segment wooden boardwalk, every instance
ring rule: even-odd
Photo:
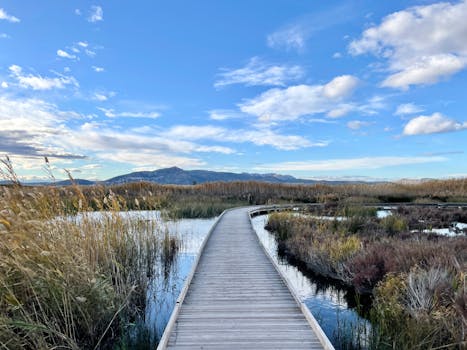
[[[300,303],[265,252],[252,227],[249,215],[250,208],[242,208],[226,211],[213,228],[203,247],[193,272],[188,279],[159,345],[158,349],[333,349],[331,344],[304,305]]]

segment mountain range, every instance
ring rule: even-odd
[[[161,184],[187,185],[200,184],[208,182],[254,181],[261,182],[291,184],[307,184],[324,183],[331,184],[354,183],[363,183],[363,181],[322,181],[297,178],[289,175],[283,175],[270,173],[268,174],[244,173],[220,172],[204,170],[186,170],[176,167],[172,167],[151,171],[146,171],[134,172],[114,177],[104,181],[92,181],[84,179],[74,179],[75,183],[82,185],[88,185],[99,184],[112,185],[129,183],[134,182],[149,182]],[[59,186],[72,184],[70,180],[64,180],[53,183]],[[29,185],[42,185],[45,183],[26,183]],[[0,181],[0,185],[7,182]]]
[[[171,167],[152,171],[146,171],[134,172],[114,177],[104,181],[92,181],[81,179],[76,179],[75,182],[81,185],[90,185],[98,183],[102,184],[111,185],[122,184],[134,182],[149,182],[161,184],[188,185],[210,182],[252,181],[276,183],[312,184],[318,182],[313,180],[299,179],[289,175],[271,174],[238,173],[226,172],[220,172],[204,170],[186,170],[176,167]],[[70,180],[56,182],[56,185],[70,185]]]

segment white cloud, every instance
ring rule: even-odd
[[[305,46],[305,42],[308,34],[304,27],[298,24],[292,25],[268,35],[267,40],[267,45],[272,48],[284,48],[287,50],[295,49],[296,50],[301,50]]]
[[[435,113],[430,116],[421,116],[411,119],[405,126],[403,132],[404,135],[417,135],[426,134],[441,133],[457,131],[463,130],[467,129],[467,122],[459,122],[455,120],[449,118],[439,113]]]
[[[263,146],[267,145],[280,150],[293,150],[310,147],[325,147],[330,143],[326,141],[312,142],[301,136],[295,135],[284,135],[268,128],[257,128],[248,130],[242,129],[238,129],[234,130],[210,125],[201,126],[179,125],[172,128],[163,133],[165,137],[182,140],[198,140],[207,139],[220,142],[243,143],[248,142],[259,146]]]
[[[76,44],[79,46],[85,48],[87,48],[89,44],[85,41],[80,41]]]
[[[68,85],[79,86],[75,78],[67,76],[59,75],[56,77],[51,78],[47,77],[43,77],[39,75],[33,75],[31,74],[25,75],[21,67],[17,65],[11,65],[9,68],[11,74],[18,82],[21,87],[26,88],[31,88],[34,90],[48,90],[56,88],[60,89],[64,88]]]
[[[59,49],[58,51],[57,49],[57,56],[64,58],[71,59],[75,59],[77,58],[76,55],[73,55],[63,50]]]
[[[419,61],[405,67],[396,73],[389,76],[382,82],[381,86],[386,87],[399,88],[404,90],[408,89],[410,85],[431,84],[438,82],[441,78],[450,76],[455,73],[463,69],[467,63],[467,58],[448,54],[439,54],[441,55],[436,55],[421,57]]]
[[[5,89],[9,87],[9,84],[5,81],[4,80],[1,84],[1,87]]]
[[[242,113],[237,111],[225,109],[215,109],[217,110],[212,110],[208,111],[210,119],[219,121],[221,120],[225,120],[243,118],[246,116]]]
[[[93,23],[104,20],[103,19],[103,10],[101,6],[91,6],[91,10],[88,19],[88,21]]]
[[[352,103],[339,103],[335,105],[332,109],[327,112],[326,116],[330,118],[340,118],[345,116],[352,112],[355,112],[359,114],[370,115],[374,115],[378,114],[380,110],[384,109],[387,107],[384,101],[385,98],[380,96],[374,96],[360,104]]]
[[[352,104],[341,104],[334,108],[329,111],[326,115],[331,118],[338,118],[342,117],[346,115],[350,112],[354,110],[355,110],[356,107]]]
[[[271,164],[267,164],[256,167],[257,170],[266,171],[280,171],[284,172],[297,171],[336,171],[358,169],[374,169],[404,165],[411,165],[436,162],[442,162],[448,160],[443,157],[410,157],[384,156],[382,157],[370,157],[339,159],[316,160],[293,162],[286,162]]]
[[[467,21],[467,1],[464,0],[456,3],[442,2],[429,5],[412,7],[402,11],[396,12],[384,18],[379,25],[371,27],[364,31],[360,39],[353,41],[349,46],[350,53],[356,55],[367,53],[372,53],[388,61],[388,68],[391,73],[383,82],[383,86],[406,89],[411,85],[437,83],[440,79],[448,77],[463,69],[467,66]]]
[[[328,112],[334,109],[335,104],[351,94],[357,85],[358,79],[349,75],[344,75],[335,78],[325,85],[299,85],[293,86],[283,89],[270,89],[254,99],[248,100],[240,104],[240,108],[242,112],[257,116],[263,121],[294,120],[305,115]]]
[[[96,52],[89,49],[85,49],[85,51],[86,55],[92,58],[96,56]]]
[[[0,39],[7,39],[11,37],[7,34],[5,33],[4,33],[0,33]]]
[[[361,129],[361,128],[372,124],[370,122],[360,121],[358,120],[348,121],[347,126],[348,128],[353,130],[357,130]]]
[[[323,95],[328,98],[333,99],[337,99],[348,96],[353,92],[356,87],[358,83],[358,79],[356,77],[349,75],[343,75],[335,78],[323,87]]]
[[[180,158],[179,154],[204,153],[214,153],[230,154],[236,152],[230,148],[216,145],[201,145],[184,140],[169,138],[159,133],[151,133],[149,132],[145,134],[135,133],[130,130],[125,131],[109,129],[96,124],[86,123],[82,125],[81,129],[69,134],[65,141],[70,148],[76,148],[90,150],[98,155],[101,159],[110,159],[142,166],[155,164],[154,161],[160,157],[165,157],[165,159],[189,159],[185,157]],[[148,164],[149,155],[154,155],[154,160]],[[110,153],[114,155],[109,157]]]
[[[61,141],[62,137],[66,137],[68,131],[65,125],[66,120],[77,119],[84,117],[73,112],[61,111],[54,105],[38,99],[13,99],[9,97],[0,96],[0,123],[2,127],[0,131],[0,153],[23,157],[41,157],[45,156],[59,158],[81,158],[84,156],[69,151],[61,145]]]
[[[95,92],[92,97],[94,100],[102,102],[109,100],[111,98],[116,96],[116,92],[112,91],[108,92],[104,92],[100,91],[99,92]]]
[[[20,22],[20,19],[14,16],[10,15],[2,8],[0,8],[0,20],[5,20],[13,23],[17,23]]]
[[[94,93],[93,98],[94,99],[98,101],[104,102],[102,101],[107,101],[109,97],[106,95],[102,93]]]
[[[154,119],[159,117],[161,113],[157,112],[115,112],[113,109],[99,108],[98,109],[103,112],[106,117],[111,118],[125,117],[128,118],[145,118]]]
[[[423,108],[412,103],[405,103],[407,104],[402,104],[398,106],[394,114],[394,115],[398,115],[400,116],[414,114],[418,113],[423,111]]]
[[[100,73],[100,72],[104,72],[106,70],[102,67],[94,66],[92,66],[92,68],[95,72]]]
[[[92,121],[85,122],[78,128],[70,127],[69,120],[84,120],[85,116],[72,112],[59,110],[55,105],[36,99],[26,99],[18,100],[0,96],[0,123],[2,127],[0,131],[0,154],[8,154],[15,157],[15,162],[19,162],[23,170],[27,167],[37,169],[44,163],[40,158],[46,156],[56,159],[83,159],[85,154],[95,159],[112,160],[140,166],[148,166],[159,167],[176,165],[185,167],[205,165],[204,161],[191,155],[195,153],[209,153],[232,154],[237,152],[233,149],[224,145],[210,144],[198,144],[185,139],[168,138],[158,129],[147,128],[139,133],[132,130],[123,129],[114,121],[110,129],[103,123]],[[136,113],[122,113],[126,115],[136,116]]]
[[[78,16],[81,16],[82,14],[82,13],[80,9],[75,9],[74,13]]]
[[[342,54],[339,52],[335,52],[332,57],[335,59],[337,59],[342,58]]]
[[[233,84],[244,84],[248,86],[259,86],[263,85],[284,86],[287,82],[299,79],[305,74],[301,67],[296,65],[292,66],[286,65],[274,65],[263,62],[259,57],[252,57],[245,67],[236,69],[224,69],[224,72],[219,74],[219,80],[216,81],[214,85],[217,88]]]

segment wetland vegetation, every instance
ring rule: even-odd
[[[144,316],[148,292],[154,275],[173,262],[183,242],[153,221],[138,217],[126,218],[118,213],[129,210],[159,210],[167,218],[195,217],[199,218],[216,216],[227,208],[245,205],[278,203],[317,203],[324,204],[305,214],[273,214],[268,225],[275,232],[281,250],[303,262],[312,270],[324,276],[338,280],[373,298],[371,317],[378,331],[373,340],[378,346],[390,348],[458,348],[465,344],[467,294],[465,284],[467,245],[464,231],[452,238],[422,232],[449,222],[465,222],[465,209],[439,211],[436,207],[421,208],[400,206],[387,218],[376,218],[374,209],[359,204],[402,203],[467,202],[466,179],[433,181],[416,184],[386,183],[382,184],[312,185],[285,185],[249,182],[215,183],[187,186],[160,185],[149,183],[136,183],[114,186],[24,186],[20,184],[8,162],[4,162],[3,175],[12,184],[0,186],[0,345],[7,349],[69,348],[73,349],[96,348],[128,348],[127,330]],[[319,220],[311,216],[342,216],[346,220]],[[93,211],[101,212],[97,220]]]
[[[362,347],[378,349],[407,349],[460,348],[465,347],[467,319],[466,307],[467,293],[465,276],[467,271],[467,239],[465,229],[459,229],[456,235],[448,236],[424,232],[433,227],[444,227],[456,222],[467,222],[467,209],[454,207],[394,207],[392,214],[377,218],[375,207],[331,205],[312,207],[307,214],[287,213],[277,213],[270,215],[267,228],[275,233],[279,248],[285,254],[305,264],[307,268],[318,274],[338,281],[352,288],[359,294],[372,296],[372,306],[367,316],[373,324],[371,335]]]

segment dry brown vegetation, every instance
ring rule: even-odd
[[[151,221],[125,218],[117,213],[122,207],[119,199],[111,192],[96,198],[86,197],[78,187],[59,188],[45,187],[38,189],[16,185],[0,187],[0,349],[45,349],[54,348],[75,349],[114,348],[125,327],[144,311],[148,282],[154,271],[154,264],[171,259],[177,248],[177,241],[169,237]],[[92,200],[95,206],[108,209],[97,218],[87,213],[87,202]],[[66,217],[70,212],[81,213],[77,218]]]
[[[100,210],[108,208],[101,200],[111,193],[121,207],[129,209],[166,209],[174,217],[203,217],[216,216],[227,208],[241,205],[293,203],[404,203],[467,202],[467,179],[454,179],[452,180],[436,180],[415,184],[390,183],[370,184],[353,184],[331,185],[320,184],[310,185],[297,185],[251,182],[209,183],[191,186],[169,185],[163,185],[141,182],[110,186],[98,185],[81,187],[80,193],[83,197],[79,198],[67,187],[56,188],[62,195],[65,206],[64,210],[73,211],[77,200],[81,200],[90,210]],[[47,193],[49,187],[36,187],[30,191]]]
[[[381,219],[376,218],[374,208],[337,207],[314,208],[320,214],[346,216],[346,220],[325,220],[289,213],[275,213],[270,216],[267,228],[276,233],[280,249],[302,262],[315,272],[341,281],[360,292],[373,294],[374,299],[371,317],[377,328],[373,342],[373,348],[404,349],[420,348],[429,349],[440,347],[459,348],[466,345],[467,315],[467,238],[465,234],[455,237],[448,237],[431,234],[411,232],[412,225],[422,229],[443,218],[447,221],[457,218],[465,218],[467,209],[431,208],[414,208],[414,215],[424,218],[423,223],[415,220],[410,208],[402,207],[391,216]]]

